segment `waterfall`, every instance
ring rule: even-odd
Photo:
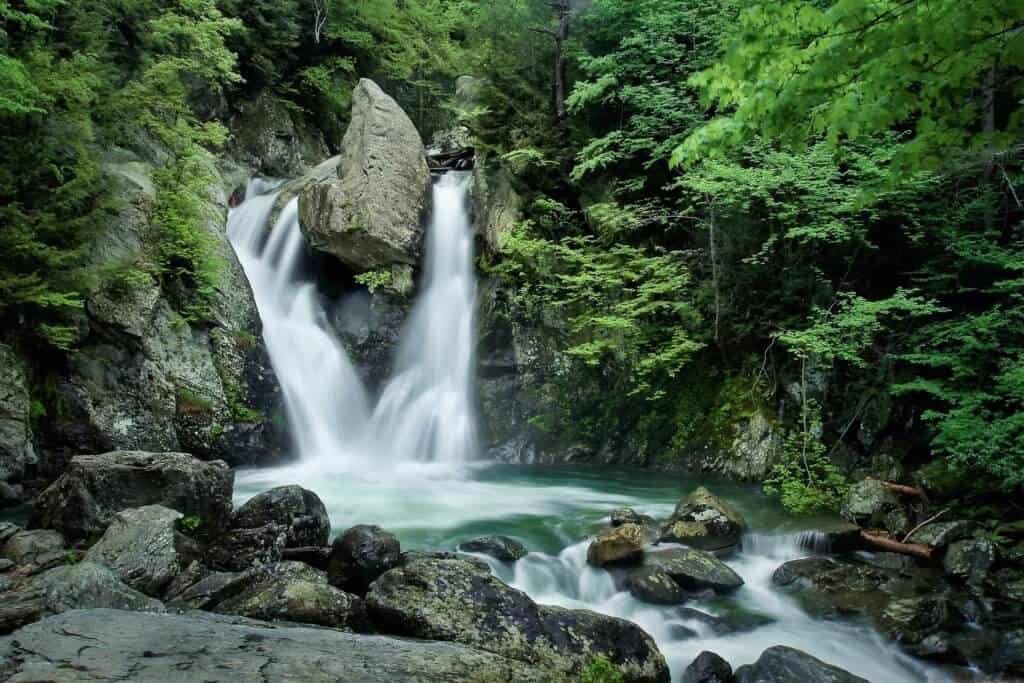
[[[309,265],[310,255],[298,221],[297,198],[285,204],[268,235],[267,224],[279,197],[276,184],[256,178],[249,183],[245,201],[229,213],[227,235],[249,279],[263,324],[264,337],[274,370],[282,387],[285,406],[296,448],[303,461],[325,466],[364,466],[371,462],[417,460],[449,463],[467,461],[476,451],[476,423],[473,406],[476,280],[473,268],[473,236],[465,204],[468,174],[451,172],[434,184],[434,215],[428,230],[424,290],[403,332],[395,375],[386,385],[374,411],[358,373],[330,327]]]

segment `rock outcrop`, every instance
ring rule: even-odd
[[[741,577],[727,565],[709,552],[692,548],[672,548],[647,553],[644,559],[644,566],[657,569],[669,576],[684,589],[691,591],[710,589],[720,593],[725,593],[737,589],[744,583]]]
[[[228,527],[232,505],[231,499],[234,475],[224,462],[203,462],[187,454],[175,453],[151,453],[135,451],[120,451],[97,455],[84,455],[75,457],[63,475],[40,495],[32,519],[33,526],[59,530],[72,540],[95,538],[102,534],[119,511],[149,505],[161,505],[196,519],[201,531],[206,534],[214,534]]]
[[[562,680],[574,679],[597,657],[605,657],[622,672],[626,681],[669,681],[669,674],[665,661],[650,636],[630,622],[585,611],[538,605],[525,594],[504,584],[486,569],[463,560],[416,559],[386,573],[374,582],[367,596],[367,606],[372,623],[386,632],[413,637],[450,641],[486,650],[509,659],[530,663],[539,670],[560,674]]]
[[[302,174],[330,155],[322,134],[306,123],[299,114],[293,113],[284,102],[267,93],[263,93],[240,104],[230,123],[232,136],[228,152],[237,160],[262,175],[274,178],[291,178]]]
[[[704,487],[700,487],[678,503],[672,516],[662,531],[661,541],[679,543],[706,550],[718,550],[736,545],[746,525],[743,515],[731,505]]]
[[[754,664],[739,667],[735,672],[736,683],[794,683],[798,681],[813,681],[817,683],[870,683],[865,679],[854,675],[844,670],[826,663],[799,650],[781,646],[777,646],[765,650]]]
[[[200,681],[231,683],[239,681],[359,681],[363,683],[450,681],[520,681],[524,683],[554,683],[553,674],[526,664],[456,644],[421,642],[374,636],[361,636],[336,630],[296,626],[284,628],[244,618],[200,613],[178,615],[129,612],[107,609],[87,609],[51,617],[0,640],[0,678],[12,681],[45,680]]]
[[[28,471],[36,465],[37,461],[31,428],[31,401],[27,368],[23,360],[8,346],[0,344],[0,487],[6,485],[12,489],[8,496],[0,495],[0,508],[13,503],[20,497],[19,483]]]
[[[334,177],[305,186],[299,197],[300,221],[311,245],[316,249],[332,255],[358,273],[399,263],[414,265],[417,261],[423,236],[423,224],[429,197],[430,177],[423,143],[414,125],[397,103],[370,80],[362,78],[353,93],[352,118],[344,138]]]

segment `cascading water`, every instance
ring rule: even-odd
[[[481,534],[507,534],[522,539],[533,552],[512,566],[483,556],[497,575],[542,603],[589,609],[634,621],[654,637],[673,670],[674,680],[701,650],[715,650],[735,665],[753,662],[765,648],[780,644],[795,647],[875,681],[942,681],[945,674],[910,660],[863,623],[816,620],[772,585],[771,575],[782,562],[828,548],[815,534],[752,533],[743,539],[742,551],[727,561],[746,584],[729,598],[694,601],[680,608],[639,603],[622,587],[622,577],[586,564],[587,538],[615,507],[629,506],[663,519],[693,483],[665,476],[607,471],[564,472],[488,466],[451,467],[469,462],[477,449],[473,408],[475,284],[472,235],[465,208],[466,174],[447,174],[434,186],[434,215],[428,233],[423,290],[404,330],[394,373],[373,410],[358,375],[330,328],[309,268],[295,200],[286,204],[269,233],[266,227],[278,198],[274,184],[256,180],[249,185],[246,201],[229,216],[229,236],[252,285],[263,322],[267,347],[283,390],[295,446],[302,460],[298,467],[240,472],[236,492],[243,499],[274,485],[300,483],[321,495],[336,531],[358,523],[376,523],[398,534],[404,547],[453,548],[460,542]],[[775,504],[743,487],[716,483],[716,491],[739,503],[764,532],[786,523]]]
[[[298,454],[306,461],[335,469],[349,465],[415,460],[446,463],[467,462],[476,451],[476,426],[473,407],[474,343],[476,286],[473,265],[473,236],[465,204],[468,173],[448,173],[433,186],[434,214],[428,233],[424,291],[410,316],[400,347],[395,375],[386,385],[374,411],[370,412],[365,389],[346,353],[329,328],[317,289],[309,274],[307,247],[298,222],[297,198],[286,203],[268,236],[266,226],[278,198],[274,184],[255,178],[247,188],[246,201],[230,213],[227,233],[251,284],[263,324],[268,352],[283,390],[287,413]]]

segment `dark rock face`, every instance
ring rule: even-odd
[[[459,546],[459,551],[485,554],[506,562],[514,562],[526,556],[529,552],[522,543],[506,536],[484,536],[465,542]]]
[[[330,323],[348,352],[367,387],[372,391],[378,390],[390,376],[393,361],[397,353],[401,334],[412,304],[407,294],[392,290],[394,286],[412,288],[412,279],[410,273],[407,285],[394,275],[400,269],[392,268],[392,284],[372,292],[354,291],[346,294],[330,311]]]
[[[672,516],[662,531],[661,541],[679,543],[706,550],[716,550],[736,545],[746,525],[744,518],[733,506],[720,498],[704,487],[700,487],[678,503]]]
[[[343,141],[336,177],[312,184],[304,189],[299,198],[299,211],[302,226],[313,248],[332,255],[358,273],[398,263],[414,265],[418,257],[423,235],[422,223],[429,195],[430,177],[423,143],[414,125],[397,103],[369,79],[361,79],[353,93],[352,117]]]
[[[104,607],[133,610],[161,611],[164,607],[160,602],[145,596],[122,583],[115,574],[105,567],[88,562],[82,562],[77,564],[61,566],[32,577],[0,594],[0,633],[6,633],[47,616],[71,610]]]
[[[103,536],[86,554],[85,560],[106,566],[112,570],[129,586],[141,592],[154,597],[160,596],[169,585],[192,559],[184,556],[178,550],[176,524],[182,516],[179,512],[160,506],[155,505],[121,511],[115,515]]]
[[[922,596],[891,600],[881,614],[880,624],[886,633],[898,642],[912,644],[921,642],[926,636],[953,624],[953,610],[949,600],[941,596]]]
[[[730,567],[709,552],[691,548],[672,548],[646,554],[644,566],[657,569],[668,575],[685,590],[711,589],[719,593],[729,592],[742,586],[744,582]]]
[[[248,501],[232,515],[232,528],[256,528],[272,523],[287,526],[285,547],[290,548],[309,546],[324,546],[329,542],[330,522],[325,505],[315,493],[299,486],[291,485],[278,487],[258,495]]]
[[[0,677],[24,680],[206,681],[212,683],[233,683],[240,681],[354,681],[374,683],[445,681],[521,681],[525,683],[552,682],[552,674],[525,664],[451,643],[429,643],[347,633],[336,630],[295,626],[283,627],[239,617],[198,613],[180,615],[124,612],[111,609],[88,609],[51,617],[0,640]]]
[[[851,487],[842,505],[841,514],[844,519],[865,528],[883,528],[898,536],[906,534],[910,529],[909,517],[898,495],[885,487],[881,481],[874,479],[864,479]]]
[[[596,656],[604,656],[622,671],[627,681],[669,681],[668,669],[653,640],[637,626],[629,622],[588,612],[536,605],[527,595],[504,584],[486,570],[459,560],[419,559],[385,573],[372,586],[367,596],[367,606],[372,622],[383,631],[412,637],[452,641],[484,649],[507,658],[530,663],[542,670],[560,673],[564,679],[575,678]]]
[[[240,104],[239,110],[229,124],[232,132],[231,152],[236,159],[264,175],[275,178],[285,178],[299,175],[329,156],[329,150],[320,133],[303,122],[298,114],[293,115],[282,101],[274,98],[268,94],[262,94],[253,99]]]
[[[281,559],[287,540],[288,527],[281,524],[270,523],[256,528],[232,529],[217,537],[207,549],[205,562],[213,568],[222,571],[234,572],[243,571],[259,565],[276,562]]]
[[[213,534],[228,527],[232,504],[231,499],[234,474],[223,461],[203,462],[187,454],[175,453],[152,453],[136,451],[120,451],[99,455],[85,455],[75,457],[64,474],[40,495],[31,522],[36,527],[57,529],[70,539],[94,538],[104,532],[116,513],[125,509],[157,504],[197,518],[203,531]]]
[[[996,559],[995,548],[991,541],[983,539],[970,539],[957,541],[951,544],[948,549],[943,563],[947,575],[971,584],[981,584],[987,576]]]
[[[735,672],[736,683],[802,683],[806,682],[825,683],[869,683],[867,680],[828,664],[796,649],[780,646],[776,646],[764,651],[755,664],[739,667]]]
[[[641,567],[630,573],[627,578],[625,584],[628,591],[637,599],[647,603],[665,605],[682,604],[689,599],[690,593],[681,587],[670,575],[660,568],[652,567]]]
[[[731,665],[718,655],[712,652],[704,651],[699,654],[684,672],[681,683],[731,683],[735,681]]]
[[[376,526],[360,525],[351,528],[334,540],[328,563],[328,576],[331,585],[360,595],[365,594],[371,583],[384,573],[400,564],[402,558],[400,545],[397,537]]]

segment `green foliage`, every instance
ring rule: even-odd
[[[187,515],[179,519],[178,524],[179,529],[186,533],[192,533],[198,530],[202,525],[202,518],[196,515]]]
[[[717,108],[720,116],[691,136],[675,153],[675,161],[690,160],[737,145],[755,136],[798,144],[822,135],[833,144],[891,130],[903,132],[894,168],[902,173],[922,167],[938,168],[948,163],[950,155],[973,155],[1011,148],[1022,128],[1019,111],[992,126],[985,123],[998,90],[1019,102],[1024,94],[1024,86],[1015,75],[1024,64],[1024,6],[1015,0],[983,0],[978,2],[895,0],[773,0],[751,4],[741,13],[737,27],[727,36],[725,57],[691,81],[703,89],[707,103]]]
[[[376,292],[379,289],[385,288],[391,285],[393,281],[393,275],[390,267],[385,267],[360,274],[355,277],[356,282],[364,286],[369,290],[371,294]]]
[[[837,512],[849,487],[848,479],[830,459],[826,446],[820,441],[821,427],[820,410],[814,400],[804,400],[802,411],[802,428],[787,435],[780,458],[764,482],[764,489],[767,493],[779,496],[784,508],[795,514],[802,515],[825,511]]]
[[[178,387],[176,391],[176,406],[178,411],[182,413],[208,413],[213,411],[213,402],[192,389],[185,387]]]
[[[599,656],[593,659],[582,672],[580,678],[580,683],[624,683],[625,677],[621,670],[604,656]]]

